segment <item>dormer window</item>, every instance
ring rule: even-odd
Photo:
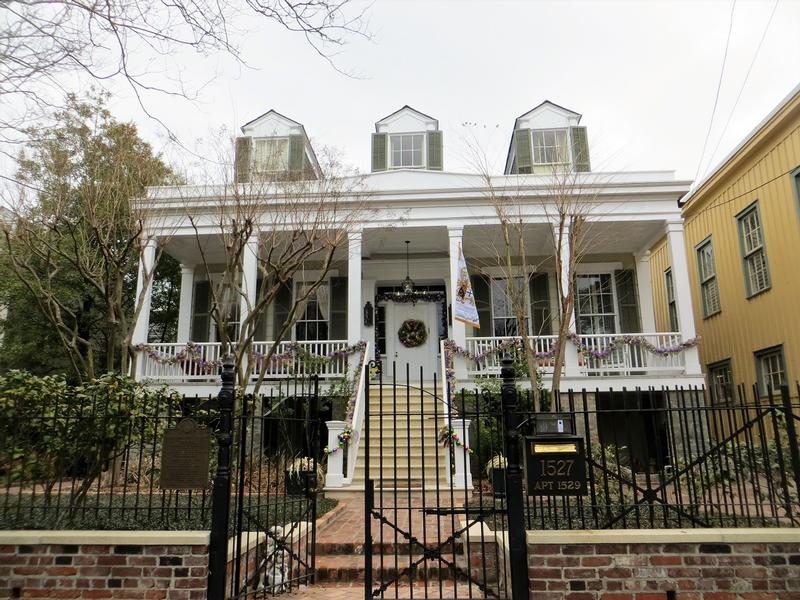
[[[533,156],[535,165],[556,165],[569,163],[568,130],[565,128],[557,129],[541,129],[532,131]]]
[[[424,149],[425,133],[418,133],[416,134],[396,134],[390,135],[391,157],[391,168],[422,168],[424,165]]]
[[[257,138],[253,140],[253,172],[257,175],[266,175],[286,172],[289,167],[289,137],[281,138]]]

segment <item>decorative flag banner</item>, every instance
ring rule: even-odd
[[[461,246],[459,244],[458,265],[458,275],[456,286],[453,318],[464,323],[480,328],[479,317],[465,259],[462,252]]]

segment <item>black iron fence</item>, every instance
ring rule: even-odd
[[[531,436],[542,413],[534,408],[545,406],[565,423],[573,423],[585,449],[585,494],[573,495],[548,494],[525,487],[526,529],[708,528],[713,527],[800,527],[800,453],[797,434],[800,429],[800,387],[762,394],[757,388],[739,387],[730,403],[715,403],[705,389],[670,388],[642,390],[584,390],[534,398],[529,391],[519,392],[519,403],[522,407],[520,433]],[[485,406],[479,425],[472,424],[470,434],[484,442],[473,445],[472,470],[477,479],[490,457],[483,449],[492,447],[482,439],[501,431],[498,417],[488,416],[497,394],[463,392],[458,400],[466,414],[477,414],[470,406]],[[527,437],[523,443],[531,444],[535,438]]]

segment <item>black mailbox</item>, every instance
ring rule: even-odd
[[[525,453],[527,472],[527,492],[529,496],[581,496],[587,494],[586,462],[583,436],[575,435],[575,424],[574,415],[567,413],[541,413],[534,416],[534,435],[525,436]]]

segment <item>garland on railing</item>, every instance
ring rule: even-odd
[[[326,445],[323,451],[325,455],[331,455],[348,446],[353,437],[353,431],[352,427],[354,417],[355,405],[360,387],[359,384],[361,373],[364,367],[367,342],[361,341],[350,347],[353,352],[360,351],[362,354],[354,373],[354,380],[355,384],[345,409],[345,417],[346,423],[344,429],[337,437],[337,444],[332,448]]]
[[[614,351],[626,345],[631,346],[638,346],[653,354],[664,356],[681,352],[688,348],[697,346],[699,342],[699,337],[692,338],[681,343],[667,346],[657,346],[649,341],[646,337],[639,335],[625,335],[613,339],[609,345],[603,349],[594,349],[589,347],[584,344],[576,333],[569,333],[568,338],[578,349],[581,354],[594,358],[606,358],[611,355]]]
[[[447,426],[443,426],[439,433],[438,439],[439,443],[445,446],[453,445],[464,449],[467,453],[472,454],[473,450],[461,440],[460,436],[451,428]]]
[[[202,357],[202,350],[199,344],[189,341],[183,349],[172,355],[163,354],[154,349],[152,345],[148,344],[139,344],[134,346],[134,350],[145,352],[150,359],[159,364],[166,365],[173,365],[185,362],[192,362],[207,372],[211,372],[215,369],[221,368],[223,360],[219,359],[210,361],[206,360]]]

